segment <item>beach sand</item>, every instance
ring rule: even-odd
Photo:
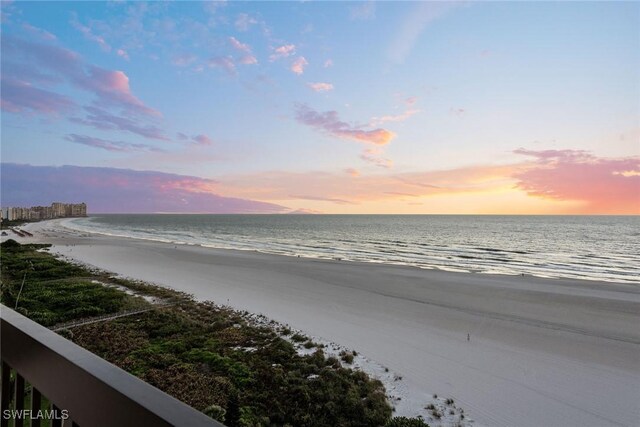
[[[432,400],[432,394],[451,398],[480,426],[640,426],[640,286],[600,282],[448,272],[389,265],[308,259],[264,254],[251,251],[224,250],[79,233],[63,228],[58,220],[27,225],[35,238],[15,240],[54,243],[54,252],[112,272],[184,291],[200,299],[213,301],[266,316],[320,338],[346,346],[402,376],[403,400],[398,406],[399,414],[412,415]]]

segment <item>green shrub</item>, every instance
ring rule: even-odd
[[[0,248],[3,250],[11,250],[22,247],[20,246],[22,245],[13,239],[8,239],[0,244]]]
[[[355,356],[351,353],[345,353],[341,358],[343,361],[349,364],[353,363],[354,357]]]
[[[296,333],[291,337],[292,341],[297,342],[301,342],[306,341],[309,339],[303,335]]]

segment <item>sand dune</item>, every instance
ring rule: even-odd
[[[351,347],[403,376],[409,399],[398,408],[407,413],[426,404],[433,393],[453,398],[480,426],[640,426],[640,286],[599,282],[456,273],[376,264],[350,263],[268,255],[255,252],[222,250],[75,233],[61,228],[55,220],[28,226],[38,239],[55,244],[56,252],[107,270],[185,291],[200,299],[207,299],[263,314],[313,335]]]

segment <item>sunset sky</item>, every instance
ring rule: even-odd
[[[90,212],[234,212],[591,214],[640,214],[640,2],[421,2],[12,2],[2,1],[2,147],[2,206],[87,201]]]

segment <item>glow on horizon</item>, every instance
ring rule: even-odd
[[[640,3],[556,3],[372,2],[364,3],[330,2],[289,3],[241,2],[128,3],[124,2],[35,3],[2,1],[2,204],[38,204],[56,198],[95,197],[96,206],[140,212],[253,212],[529,214],[640,214]],[[66,183],[62,193],[51,181]]]

